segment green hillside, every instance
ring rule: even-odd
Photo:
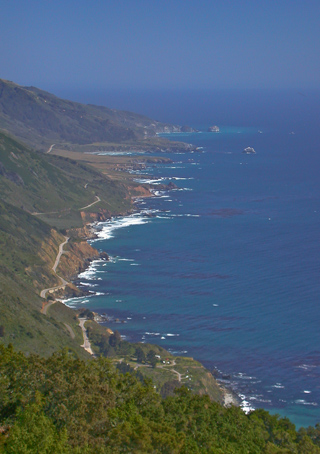
[[[105,216],[130,209],[131,203],[126,186],[115,182],[89,167],[71,160],[35,152],[13,139],[0,132],[0,304],[0,328],[1,340],[5,343],[11,342],[14,346],[26,352],[35,352],[47,355],[63,347],[71,348],[82,357],[90,356],[80,347],[82,335],[74,312],[63,305],[58,317],[46,316],[40,313],[43,301],[39,296],[42,289],[60,285],[60,281],[52,269],[60,245],[64,240],[64,236],[55,229],[83,228],[85,222],[84,215],[93,216]],[[77,235],[77,230],[74,230],[75,244],[70,250],[79,250]],[[72,339],[65,323],[73,328],[76,339]],[[90,207],[84,208],[94,202],[98,202]]]
[[[157,345],[131,344],[122,340],[120,335],[94,321],[94,314],[84,308],[77,313],[56,300],[56,286],[67,287],[68,292],[79,291],[67,282],[86,264],[99,254],[82,238],[87,236],[86,224],[132,210],[131,196],[137,190],[148,192],[143,186],[139,188],[127,178],[114,179],[99,171],[99,162],[93,168],[83,162],[32,150],[12,137],[0,132],[0,454],[38,453],[59,454],[159,453],[176,454],[202,453],[223,454],[247,453],[266,454],[320,454],[320,432],[318,426],[298,431],[288,419],[281,419],[260,409],[245,415],[239,407],[224,408],[221,404],[227,394],[204,367],[191,358],[175,357]],[[94,106],[83,124],[76,116],[75,109],[87,115],[75,102],[70,104],[68,114],[54,112],[56,98],[33,88],[26,89],[10,84],[0,94],[1,103],[0,123],[21,128],[22,136],[28,130],[29,143],[40,143],[47,132],[51,134],[57,129],[60,139],[68,132],[70,142],[80,124],[83,141],[88,140],[93,113],[100,110]],[[133,134],[136,142],[143,126],[131,128],[126,113],[117,113],[117,134]],[[80,346],[87,334],[96,360]],[[53,267],[63,243],[65,248],[56,272]],[[79,324],[79,317],[86,326],[83,331]],[[62,118],[65,129],[57,125]],[[119,174],[117,165],[112,171]],[[3,103],[9,93],[8,103]]]
[[[52,265],[59,243],[63,237],[52,230],[47,224],[23,211],[0,200],[0,254],[1,258],[0,269],[0,340],[6,344],[11,343],[17,348],[27,352],[35,352],[47,355],[63,347],[67,347],[75,351],[82,357],[88,356],[71,337],[64,324],[57,321],[40,313],[42,305],[42,299],[39,295],[39,289],[58,284],[57,279],[51,269]],[[66,307],[66,322],[69,317],[74,318],[74,313]]]
[[[91,212],[90,207],[84,210],[82,208],[93,203],[98,197],[102,200],[97,204],[93,205],[92,209],[95,213],[100,210],[106,214],[112,214],[124,212],[131,208],[128,188],[123,184],[113,181],[90,167],[72,160],[32,151],[22,144],[0,132],[0,197],[8,202],[40,217],[58,228],[83,227],[80,211]]]
[[[171,131],[179,131],[180,127],[158,122],[138,114],[110,109],[101,106],[87,105],[61,99],[49,93],[34,87],[24,87],[8,81],[0,79],[0,128],[20,138],[25,142],[46,152],[53,143],[63,147],[69,144],[76,144],[80,145],[97,143],[132,144],[142,143],[147,138],[154,138],[147,143],[150,148],[153,143],[166,143],[163,139],[159,141],[156,137],[156,132]],[[186,148],[186,144],[180,143],[181,148]],[[166,145],[171,146],[169,140]]]
[[[132,374],[121,375],[107,359],[84,362],[63,351],[46,359],[33,355],[27,358],[22,354],[0,346],[0,453],[7,454],[29,453],[68,454],[115,454],[120,453],[161,454],[209,454],[320,454],[319,428],[296,431],[294,426],[287,418],[281,419],[260,409],[246,416],[238,407],[225,408],[205,396],[196,396],[185,388],[178,390],[175,395],[162,399],[150,381],[142,382]]]

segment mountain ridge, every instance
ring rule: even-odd
[[[117,110],[91,104],[83,104],[76,102],[62,99],[48,92],[32,86],[28,87],[21,86],[13,82],[0,79],[0,129],[14,135],[26,143],[43,151],[47,151],[52,144],[56,142],[59,146],[84,145],[102,143],[146,146],[151,147],[165,144],[170,147],[171,142],[158,138],[156,133],[167,132],[178,132],[186,128],[156,121],[145,116],[131,112]],[[185,149],[189,147],[181,142],[180,146]]]

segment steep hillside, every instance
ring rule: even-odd
[[[26,352],[35,352],[46,355],[67,346],[83,358],[89,356],[80,346],[83,340],[81,330],[74,311],[63,306],[59,309],[59,318],[41,314],[44,299],[40,297],[41,290],[60,285],[61,281],[52,269],[58,253],[60,244],[65,241],[65,237],[52,226],[65,230],[70,227],[78,227],[68,233],[74,240],[70,239],[68,246],[68,271],[63,266],[58,269],[66,279],[75,274],[86,260],[99,254],[86,243],[78,240],[79,233],[85,235],[84,226],[86,215],[93,220],[106,217],[110,213],[114,213],[130,209],[131,203],[127,188],[123,185],[116,183],[89,167],[71,160],[34,152],[22,144],[4,134],[0,134],[0,319],[0,340],[6,344],[10,342],[16,347]]]
[[[141,382],[135,374],[120,374],[106,359],[84,362],[62,352],[45,359],[35,355],[28,357],[0,345],[0,454],[20,453],[91,454],[115,454],[119,453],[168,454],[237,454],[320,454],[319,427],[296,430],[294,425],[286,418],[282,419],[263,410],[258,410],[247,415],[238,407],[224,408],[219,404],[211,401],[208,396],[196,396],[183,387],[173,396],[163,399],[156,392],[151,382]]]
[[[4,134],[0,133],[0,197],[8,202],[40,217],[52,225],[61,228],[79,227],[83,226],[83,213],[99,213],[103,216],[128,211],[131,207],[128,187],[123,184],[113,181],[106,176],[84,164],[60,157],[32,151],[22,144]]]
[[[0,254],[1,258],[0,267],[0,336],[5,345],[9,342],[25,352],[35,352],[47,355],[63,347],[67,347],[75,351],[82,357],[87,356],[84,350],[79,347],[79,343],[72,339],[64,324],[57,321],[40,313],[43,299],[39,297],[40,289],[58,284],[57,276],[51,271],[59,245],[64,237],[53,230],[48,225],[20,209],[6,203],[0,200]],[[73,311],[66,308],[66,319],[75,317]]]
[[[87,105],[61,99],[49,93],[34,87],[25,87],[0,79],[0,128],[20,138],[25,142],[45,151],[54,143],[59,145],[74,144],[111,143],[128,143],[133,144],[141,142],[146,138],[155,137],[157,132],[179,131],[181,127],[161,123],[131,112],[118,111],[99,106]],[[186,147],[182,143],[180,147]]]
[[[0,328],[0,343],[11,343],[18,349],[28,353],[34,352],[47,355],[64,347],[70,348],[83,358],[88,355],[80,346],[84,341],[76,313],[61,303],[52,304],[57,295],[79,292],[70,282],[89,261],[99,257],[99,253],[80,237],[87,234],[84,224],[131,208],[131,194],[134,188],[128,186],[128,180],[122,183],[116,182],[81,162],[32,151],[19,142],[0,133]],[[194,365],[192,361],[184,365],[172,359],[172,363],[180,371],[164,369],[162,365],[155,369],[142,366],[143,375],[154,379],[159,389],[170,393],[174,387],[182,384],[182,375],[187,367],[190,371]],[[110,331],[106,337],[106,329],[91,320],[89,334],[94,352],[98,355],[119,355],[130,363],[137,347],[127,345],[119,352],[109,344]],[[194,389],[199,393],[208,392],[213,399],[222,401],[222,392],[210,373],[196,365]],[[62,243],[64,252],[53,270]],[[61,232],[61,228],[70,237],[66,244],[66,237]],[[163,350],[162,355],[168,357],[168,353]],[[53,294],[52,287],[58,287]],[[51,226],[60,227],[60,231]]]

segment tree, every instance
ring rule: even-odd
[[[19,409],[17,415],[17,419],[12,429],[10,430],[8,439],[5,445],[5,454],[66,454],[69,450],[67,446],[67,432],[63,429],[59,434],[51,419],[46,416],[43,411],[43,405],[40,393],[37,393],[35,402],[26,406],[25,410]]]
[[[109,343],[112,347],[116,348],[120,345],[121,341],[121,337],[120,333],[116,330],[112,335],[110,335],[109,339]]]
[[[138,347],[137,349],[136,347],[136,352],[137,362],[141,363],[146,361],[145,353],[144,352],[141,348],[142,347]]]
[[[157,359],[155,355],[155,351],[151,349],[148,353],[147,356],[147,360],[152,367],[154,368],[156,367]]]

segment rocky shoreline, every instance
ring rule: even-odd
[[[90,292],[81,289],[74,284],[78,278],[79,274],[85,271],[93,261],[101,259],[106,261],[110,260],[108,254],[103,251],[99,251],[90,245],[89,241],[97,237],[95,227],[96,223],[110,220],[113,217],[101,212],[94,215],[90,212],[90,218],[93,222],[86,223],[83,229],[78,229],[78,234],[81,240],[72,242],[69,245],[68,254],[65,254],[61,260],[61,269],[64,274],[71,284],[63,291],[63,295],[59,295],[60,298],[65,299],[90,295]],[[228,407],[232,405],[239,406],[241,401],[238,395],[232,389],[228,389],[223,382],[219,380],[214,371],[210,373],[219,386],[222,393],[222,399],[224,407]],[[161,190],[169,190],[176,189],[176,185],[171,184],[167,185],[161,185]],[[120,214],[117,216],[126,216],[134,213],[134,209],[133,211]],[[95,321],[98,323],[107,321],[95,316]],[[146,197],[154,196],[151,187],[153,185],[147,185],[150,186],[149,193]],[[132,201],[136,198],[132,196]],[[160,187],[157,184],[157,189]]]

